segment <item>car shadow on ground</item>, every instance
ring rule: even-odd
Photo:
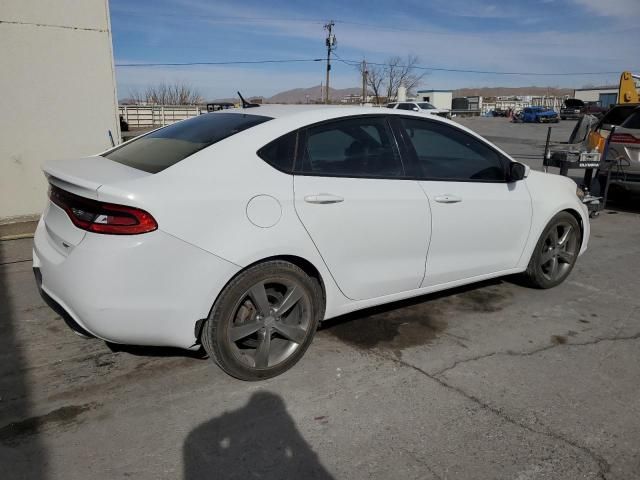
[[[262,391],[254,394],[245,406],[205,422],[191,431],[184,442],[183,451],[184,480],[195,480],[216,478],[239,479],[259,478],[268,480],[293,479],[314,479],[329,480],[333,478],[320,462],[318,457],[297,429],[294,421],[287,411],[283,400],[276,394]]]
[[[201,346],[198,350],[188,350],[179,348],[167,347],[142,346],[132,345],[117,344],[109,342],[105,342],[105,345],[114,353],[123,352],[134,356],[147,357],[162,357],[166,358],[171,357],[181,357],[199,359],[207,359],[207,354]]]
[[[43,423],[35,417],[31,417],[31,388],[28,382],[25,356],[17,337],[17,330],[22,319],[17,318],[15,301],[16,289],[11,289],[9,283],[9,270],[15,267],[18,262],[4,254],[7,243],[0,241],[0,464],[3,468],[0,477],[7,479],[19,478],[41,480],[47,478],[47,454],[39,434]],[[25,425],[32,435],[25,442]],[[30,275],[30,271],[20,273]]]
[[[482,281],[466,285],[397,301],[367,308],[342,315],[323,321],[320,327],[320,330],[330,329],[351,322],[378,315],[396,312],[400,312],[404,309],[424,304],[427,305],[433,301],[481,290],[487,287],[493,287],[508,283],[518,284],[519,280],[515,277],[504,277]]]

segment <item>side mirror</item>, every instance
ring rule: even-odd
[[[513,182],[521,180],[525,178],[527,173],[526,166],[520,163],[516,162],[511,162],[510,167],[509,165],[508,180],[509,182]]]
[[[417,107],[413,107],[413,109],[412,110],[416,112],[420,111],[419,110],[419,108]]]

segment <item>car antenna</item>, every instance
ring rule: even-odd
[[[243,110],[245,108],[259,107],[260,105],[256,103],[252,103],[245,100],[241,93],[238,91],[237,93],[242,102],[242,106]]]

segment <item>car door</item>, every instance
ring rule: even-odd
[[[408,150],[406,157],[414,159],[415,164],[409,167],[418,178],[429,200],[432,218],[432,232],[427,261],[427,269],[422,286],[431,286],[509,270],[517,266],[529,234],[532,213],[531,198],[524,182],[508,182],[506,174],[509,160],[488,144],[471,134],[451,125],[436,121],[411,117],[399,119],[398,129],[403,139],[402,146]]]
[[[424,276],[426,256],[430,234],[431,219],[426,196],[416,180],[407,179],[391,129],[384,116],[359,116],[325,122],[301,131],[294,178],[294,190],[296,211],[340,289],[347,297],[356,300],[367,299],[419,288]]]

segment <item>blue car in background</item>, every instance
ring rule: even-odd
[[[519,116],[519,121],[526,123],[548,123],[550,122],[555,123],[559,123],[559,115],[553,110],[545,107],[539,106],[535,106],[531,107],[527,107],[523,109]]]

